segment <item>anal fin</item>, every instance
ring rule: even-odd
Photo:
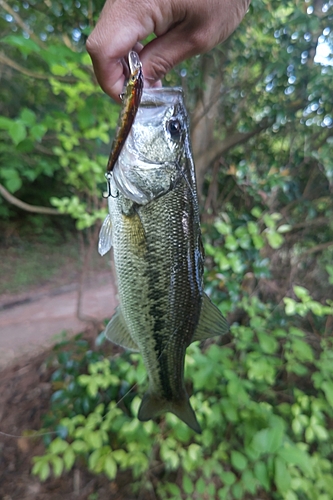
[[[204,292],[200,316],[199,320],[192,342],[199,340],[204,340],[208,338],[220,335],[224,335],[228,333],[229,329],[229,325],[227,321],[223,316],[219,310],[211,301],[208,296]]]
[[[132,338],[127,328],[125,320],[121,311],[118,306],[115,313],[106,327],[105,331],[105,335],[110,341],[127,349],[134,351],[139,352],[139,348]]]

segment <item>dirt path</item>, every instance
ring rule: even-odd
[[[78,333],[86,328],[87,323],[78,319],[76,313],[78,294],[78,283],[56,289],[41,289],[32,295],[23,296],[0,301],[0,370],[7,366],[22,355],[38,353],[53,344],[61,338],[60,334],[65,330],[69,336]],[[98,321],[111,317],[117,304],[116,295],[111,273],[102,273],[94,277],[93,283],[85,283],[81,310],[85,316],[91,317]]]

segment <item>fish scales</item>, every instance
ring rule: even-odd
[[[191,342],[228,332],[227,322],[205,294],[203,288],[203,266],[204,258],[201,237],[194,167],[190,145],[188,120],[180,89],[151,89],[143,91],[142,102],[133,125],[110,180],[113,195],[109,199],[109,217],[103,225],[100,239],[104,242],[104,233],[110,233],[105,227],[112,224],[112,239],[119,294],[119,308],[106,329],[106,336],[114,342],[141,353],[148,373],[149,387],[140,407],[138,417],[142,420],[146,420],[166,411],[172,411],[198,433],[200,428],[186,392],[184,380],[184,364],[186,349]]]

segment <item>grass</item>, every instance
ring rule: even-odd
[[[72,283],[79,279],[82,267],[82,257],[79,242],[77,237],[73,236],[69,240],[60,242],[58,241],[28,241],[20,239],[8,247],[0,247],[0,295],[5,294],[12,294],[25,293],[41,286],[49,285],[56,287]],[[103,259],[98,255],[97,250],[93,249],[91,262],[89,266],[89,272],[96,272],[104,270],[108,271],[108,259]]]

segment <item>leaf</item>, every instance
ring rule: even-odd
[[[282,448],[278,451],[278,455],[287,463],[289,464],[298,466],[308,477],[313,477],[313,469],[310,458],[307,452],[301,449],[294,445],[289,445],[291,446],[286,446]]]
[[[332,409],[333,407],[333,381],[324,381],[321,386],[321,387],[325,394],[327,400]]]
[[[275,227],[275,223],[274,219],[271,214],[265,213],[263,217],[264,223],[265,223],[267,228],[274,229]]]
[[[251,221],[250,220],[247,224],[249,234],[253,237],[254,236],[259,234],[259,227],[258,223]]]
[[[30,130],[30,134],[33,139],[39,141],[41,141],[42,138],[45,134],[47,130],[47,128],[45,125],[41,124],[37,124],[33,126],[32,126]]]
[[[266,463],[262,462],[256,462],[255,466],[254,467],[254,472],[255,476],[260,483],[263,488],[267,491],[271,490],[270,489],[269,473],[268,472]]]
[[[47,462],[43,462],[40,467],[39,472],[39,477],[42,482],[46,480],[49,477],[50,473],[50,467],[48,463]]]
[[[110,452],[110,454],[106,456],[104,464],[104,470],[108,478],[111,480],[115,478],[117,473],[117,465],[114,459]]]
[[[53,468],[53,473],[55,477],[60,477],[62,473],[64,465],[62,458],[56,455],[55,455],[50,458]]]
[[[13,121],[11,124],[10,129],[9,127],[8,132],[11,138],[15,145],[19,144],[21,141],[25,139],[27,134],[25,125],[22,122],[18,121]]]
[[[280,458],[276,457],[274,461],[274,480],[278,490],[282,495],[285,495],[288,491],[290,487],[291,482],[291,478],[288,470],[286,466],[284,461]]]
[[[243,500],[244,496],[244,490],[243,485],[239,482],[238,482],[232,486],[233,498],[234,496],[235,500]]]
[[[96,431],[92,431],[88,429],[85,429],[84,436],[85,441],[87,442],[92,449],[98,449],[102,447],[103,443],[102,432],[97,430]]]
[[[238,247],[238,243],[234,236],[230,234],[229,233],[226,237],[225,246],[227,249],[233,251],[237,249]]]
[[[74,441],[73,441],[72,445],[71,443],[72,448],[75,453],[85,453],[87,450],[87,444],[83,441],[78,439]]]
[[[4,183],[9,192],[14,193],[21,188],[22,184],[22,181],[18,174],[16,170],[11,170],[5,180]],[[3,176],[7,170],[3,169],[0,172]]]
[[[222,483],[229,486],[235,483],[236,479],[236,478],[235,474],[229,471],[223,471],[220,475]]]
[[[253,243],[256,249],[259,250],[265,245],[264,239],[259,235],[252,235],[252,237]]]
[[[312,349],[307,342],[298,338],[293,338],[292,343],[292,349],[295,355],[300,361],[307,362],[313,362],[314,358],[314,354]]]
[[[283,427],[279,425],[273,426],[275,427],[263,429],[259,431],[254,435],[252,443],[252,447],[258,451],[262,453],[275,453],[282,444],[283,431]]]
[[[275,231],[271,231],[268,231],[265,233],[269,244],[273,249],[277,249],[280,248],[284,241],[284,239],[282,235]]]
[[[291,316],[295,314],[296,314],[296,308],[297,304],[295,300],[285,296],[283,300],[285,304],[285,311],[286,315]]]
[[[288,232],[292,230],[292,226],[288,224],[283,224],[277,228],[277,231],[280,233],[284,233]]]
[[[29,126],[30,127],[34,125],[36,121],[36,116],[34,112],[27,108],[25,108],[21,111],[20,116],[20,120],[25,126]]]
[[[10,119],[6,117],[0,116],[0,129],[7,130],[12,126],[13,120]]]
[[[232,451],[231,454],[231,463],[235,469],[239,470],[240,471],[244,470],[247,466],[248,462],[246,457],[241,453],[237,451]]]
[[[258,483],[251,469],[247,468],[243,473],[241,482],[245,491],[247,491],[254,495],[256,491]]]
[[[255,207],[251,210],[251,215],[256,218],[259,218],[261,216],[262,212],[262,210],[258,207],[257,206]]]
[[[257,334],[260,345],[264,353],[271,354],[275,353],[278,348],[278,343],[274,337],[265,333],[258,331]]]
[[[88,463],[91,470],[96,472],[96,468],[97,464],[101,457],[101,449],[96,449],[90,454]]]
[[[311,300],[311,298],[309,292],[306,288],[299,286],[294,286],[293,289],[294,292],[297,297],[304,302]]]
[[[1,39],[1,42],[8,44],[17,48],[18,48],[23,55],[28,55],[33,52],[40,52],[40,48],[37,43],[32,40],[30,39],[32,38],[26,38],[21,35],[9,35]]]
[[[231,226],[220,220],[214,224],[214,225],[218,232],[223,235],[229,235],[231,232]]]
[[[165,484],[165,488],[166,490],[177,498],[181,498],[181,491],[179,487],[175,484],[169,482]]]
[[[65,66],[58,64],[52,64],[50,67],[51,73],[57,76],[64,76],[68,74],[69,72],[68,68]]]
[[[196,483],[195,488],[196,493],[200,495],[201,495],[205,492],[206,486],[206,485],[205,481],[201,478],[199,478]]]
[[[69,445],[68,443],[59,437],[58,437],[52,441],[49,447],[49,451],[52,453],[57,454],[62,453],[66,450]]]
[[[68,471],[73,467],[75,460],[75,454],[72,447],[70,446],[68,446],[63,455],[64,466],[65,466],[66,471]]]
[[[194,489],[192,480],[190,478],[187,474],[184,474],[182,483],[184,491],[187,495],[191,495],[192,494]]]

